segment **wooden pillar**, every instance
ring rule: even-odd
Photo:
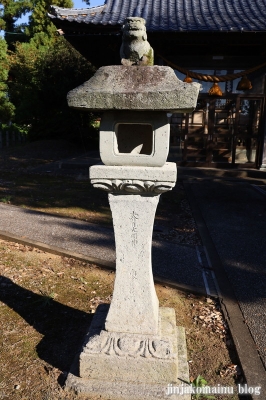
[[[207,140],[206,157],[206,162],[211,163],[213,158],[213,139],[215,120],[215,110],[216,100],[212,98],[211,97],[209,104],[208,124],[208,136]]]
[[[266,170],[266,126],[264,126],[264,140],[262,146],[263,146],[262,153],[262,163],[260,169],[265,170]]]
[[[266,170],[266,120],[265,103],[265,99],[264,97],[262,104],[262,115],[260,132],[261,132],[259,139],[257,155],[257,160],[256,164],[258,168],[259,167],[261,168],[259,169]]]
[[[6,147],[9,147],[9,131],[6,131]]]
[[[12,139],[12,144],[14,145],[16,141],[16,135],[15,131],[12,131],[12,137],[11,141]]]
[[[187,150],[189,127],[189,113],[186,113],[185,116],[185,125],[184,134],[185,132],[184,139],[184,148],[182,160],[185,161],[187,161]]]
[[[237,96],[236,101],[236,109],[234,125],[234,129],[232,137],[232,147],[231,145],[232,151],[232,160],[231,162],[233,166],[235,164],[236,156],[236,151],[237,141],[238,135],[237,137],[238,131],[239,122],[240,112],[240,98],[241,97]]]

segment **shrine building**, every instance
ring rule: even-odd
[[[178,165],[229,168],[247,168],[266,169],[266,129],[265,106],[266,44],[266,0],[106,0],[104,4],[97,7],[78,9],[66,9],[51,5],[49,15],[59,32],[84,56],[95,66],[120,65],[119,51],[122,41],[121,28],[126,17],[133,16],[145,18],[148,40],[154,50],[156,65],[168,65],[174,69],[178,78],[187,82],[200,82],[202,86],[196,109],[190,114],[178,114],[168,115],[171,125],[170,157]]]

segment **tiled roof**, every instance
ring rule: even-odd
[[[53,19],[60,20],[75,21],[79,23],[101,25],[122,25],[125,18],[129,16],[139,16],[146,19],[146,26],[148,31],[258,31],[266,31],[266,0],[106,0],[104,5],[92,8],[76,9],[66,9],[55,6],[51,6],[49,16]]]

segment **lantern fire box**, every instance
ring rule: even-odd
[[[169,150],[169,123],[165,112],[159,112],[155,113],[150,111],[144,112],[135,112],[131,111],[127,112],[119,111],[113,112],[105,112],[102,118],[100,132],[100,153],[101,159],[105,165],[124,165],[147,166],[156,166],[161,167],[165,164]]]

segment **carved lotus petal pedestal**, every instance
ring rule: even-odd
[[[160,308],[153,281],[151,257],[152,235],[155,214],[160,194],[172,189],[176,181],[176,164],[167,162],[163,167],[151,167],[113,166],[97,165],[90,168],[90,176],[93,186],[107,191],[113,219],[116,247],[116,276],[112,302],[110,306],[104,305],[98,308],[84,343],[83,348],[74,368],[67,380],[67,387],[91,396],[100,395],[102,399],[124,400],[168,399],[167,390],[169,384],[178,385],[188,380],[188,369],[186,359],[186,350],[184,329],[176,326],[175,310],[168,308]],[[170,399],[181,398],[176,396],[172,395]],[[137,176],[143,178],[133,179]],[[182,399],[187,400],[185,395]]]

